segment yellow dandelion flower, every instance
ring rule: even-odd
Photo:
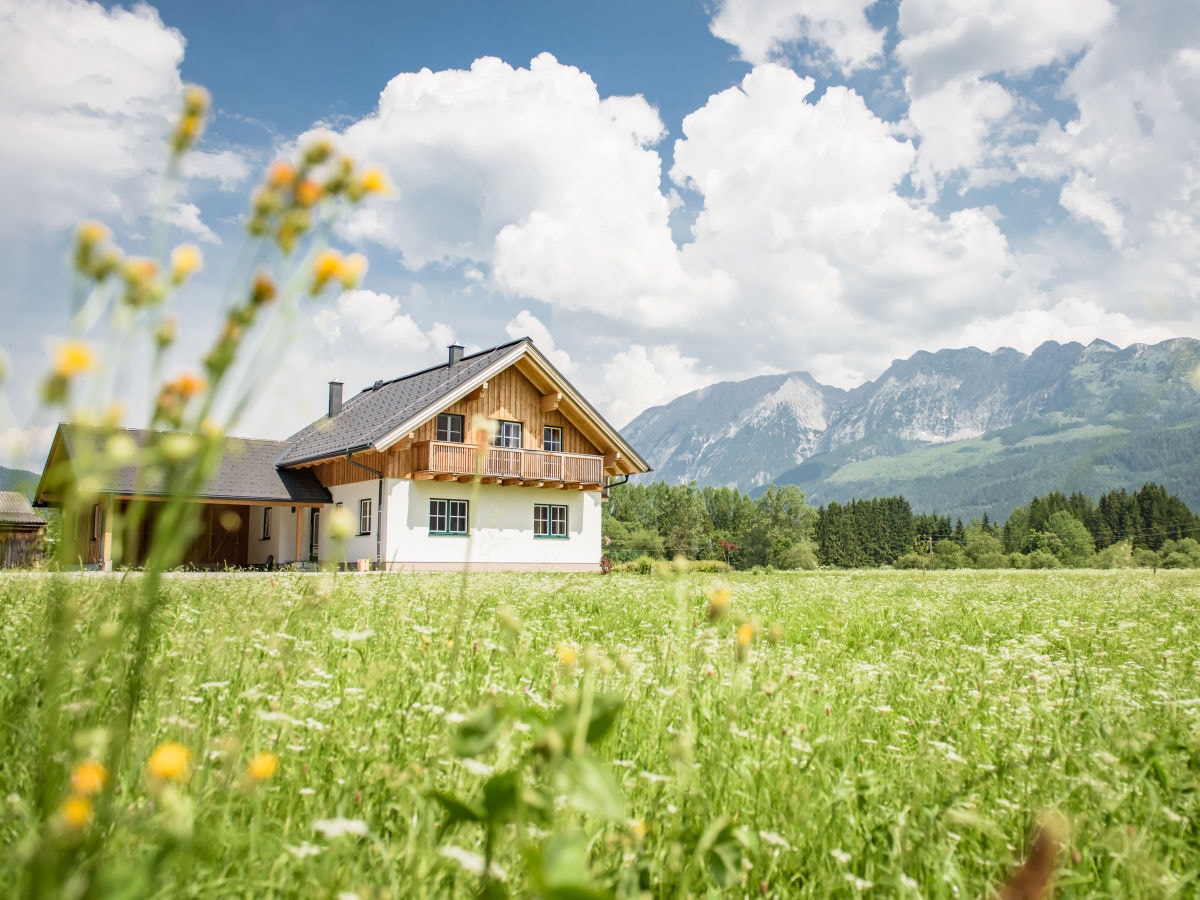
[[[93,246],[107,240],[110,234],[109,229],[103,224],[93,220],[87,220],[79,224],[76,233],[77,244]]]
[[[560,642],[557,647],[557,654],[560,664],[565,668],[570,668],[574,666],[578,659],[578,653],[574,646],[566,642]]]
[[[268,780],[276,774],[279,764],[277,756],[269,751],[261,751],[253,757],[247,767],[247,774],[254,782],[262,782]]]
[[[275,190],[280,190],[293,184],[297,174],[295,167],[289,162],[282,160],[277,160],[269,167],[266,178],[267,185]]]
[[[183,244],[174,249],[171,256],[171,279],[176,284],[180,284],[198,270],[202,264],[202,256],[200,250],[193,244]]]
[[[718,587],[709,596],[709,604],[707,612],[707,618],[711,621],[715,621],[727,613],[730,607],[731,597],[731,592],[729,588],[725,587]]]
[[[753,641],[755,634],[755,629],[753,625],[749,623],[744,623],[738,627],[737,634],[737,642],[739,646],[744,647],[749,646]]]
[[[93,818],[94,810],[92,801],[87,796],[73,795],[66,799],[58,810],[61,820],[70,828],[74,830],[80,830],[87,826]]]
[[[90,346],[85,342],[77,340],[71,340],[63,343],[56,349],[54,357],[54,367],[53,374],[58,377],[68,379],[92,370],[96,365],[96,358]]]
[[[147,768],[150,775],[157,779],[165,781],[186,781],[189,776],[191,752],[188,748],[176,742],[171,741],[160,744],[148,759]]]
[[[327,249],[319,253],[313,264],[313,280],[311,292],[315,297],[328,283],[332,279],[340,277],[343,262],[341,254],[331,249]]]
[[[151,259],[142,257],[132,257],[126,261],[123,274],[127,281],[131,283],[144,282],[153,278],[158,272],[158,263]]]
[[[103,790],[108,780],[108,771],[104,765],[94,760],[86,760],[77,764],[71,772],[70,781],[73,792],[77,795],[84,796],[96,794]]]
[[[201,86],[193,84],[185,85],[183,98],[185,115],[196,116],[202,116],[206,114],[212,101],[209,92]]]
[[[201,376],[190,373],[182,373],[165,386],[164,390],[187,400],[203,391],[207,385],[206,380]]]
[[[392,189],[385,173],[378,167],[372,167],[364,171],[360,180],[361,189],[367,194],[390,194]]]
[[[294,197],[297,204],[303,207],[311,207],[321,198],[323,191],[322,186],[311,180],[307,179],[296,185],[294,191]]]

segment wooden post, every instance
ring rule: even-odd
[[[101,505],[102,533],[100,555],[101,553],[100,566],[103,571],[112,571],[113,563],[111,556],[112,550],[112,517],[110,508],[112,501],[112,497],[105,497]]]
[[[301,506],[292,507],[295,513],[295,530],[294,553],[293,562],[300,562],[300,558],[303,515]]]

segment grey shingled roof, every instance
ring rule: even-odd
[[[45,519],[35,513],[27,497],[20,493],[9,491],[0,491],[0,527],[15,527],[21,529],[33,529],[42,527],[47,524]]]
[[[311,470],[286,470],[277,468],[276,462],[289,446],[288,442],[230,437],[225,439],[225,449],[218,470],[199,495],[207,499],[270,501],[281,503],[329,503],[332,499],[330,493],[318,480]],[[101,487],[102,492],[118,494],[140,493],[149,497],[161,494],[163,490],[161,483],[138,484],[138,472],[136,466],[128,466],[112,472],[108,482]],[[70,458],[75,459],[84,441],[93,441],[92,452],[99,452],[96,430],[74,425],[61,425],[60,431]],[[122,429],[140,446],[145,446],[153,432],[143,429]]]
[[[452,367],[448,362],[398,379],[377,383],[351,398],[334,417],[323,417],[290,437],[291,448],[277,460],[281,467],[329,457],[369,446],[415,415],[441,405],[440,401],[505,356],[520,344],[529,342],[528,337],[519,339],[463,358]]]

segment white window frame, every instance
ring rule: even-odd
[[[533,531],[535,538],[544,539],[564,539],[569,537],[568,526],[568,506],[560,504],[534,504]]]
[[[458,499],[431,498],[429,509],[429,534],[440,536],[467,536],[469,532],[469,501]]]
[[[359,501],[359,528],[358,533],[360,536],[372,534],[373,519],[372,500],[369,498],[364,498]]]
[[[498,420],[496,435],[493,441],[494,446],[505,449],[522,449],[523,427],[522,422],[506,420]]]
[[[437,416],[435,428],[435,439],[440,442],[464,443],[464,418],[462,414],[441,413]]]

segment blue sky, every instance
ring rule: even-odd
[[[345,380],[349,392],[441,360],[450,341],[481,349],[527,333],[617,426],[644,409],[711,382],[798,369],[845,388],[879,376],[893,359],[948,346],[1031,350],[1042,342],[1103,339],[1119,345],[1200,334],[1200,23],[1188,0],[880,0],[740,0],[574,3],[163,2],[133,6],[77,0],[0,0],[0,263],[0,349],[8,375],[0,405],[0,462],[40,467],[54,418],[36,405],[36,386],[57,341],[77,332],[63,260],[75,222],[90,216],[108,223],[123,247],[144,250],[153,231],[163,143],[185,82],[210,89],[215,113],[167,214],[174,241],[195,241],[206,256],[202,274],[174,298],[182,335],[168,368],[192,370],[219,315],[240,248],[246,196],[267,165],[315,133],[330,134],[354,157],[386,168],[397,192],[342,221],[332,242],[372,261],[361,288],[301,310],[290,351],[255,375],[254,399],[235,432],[279,439],[322,414],[327,380]],[[147,399],[136,377],[123,385],[127,425],[144,425]]]

